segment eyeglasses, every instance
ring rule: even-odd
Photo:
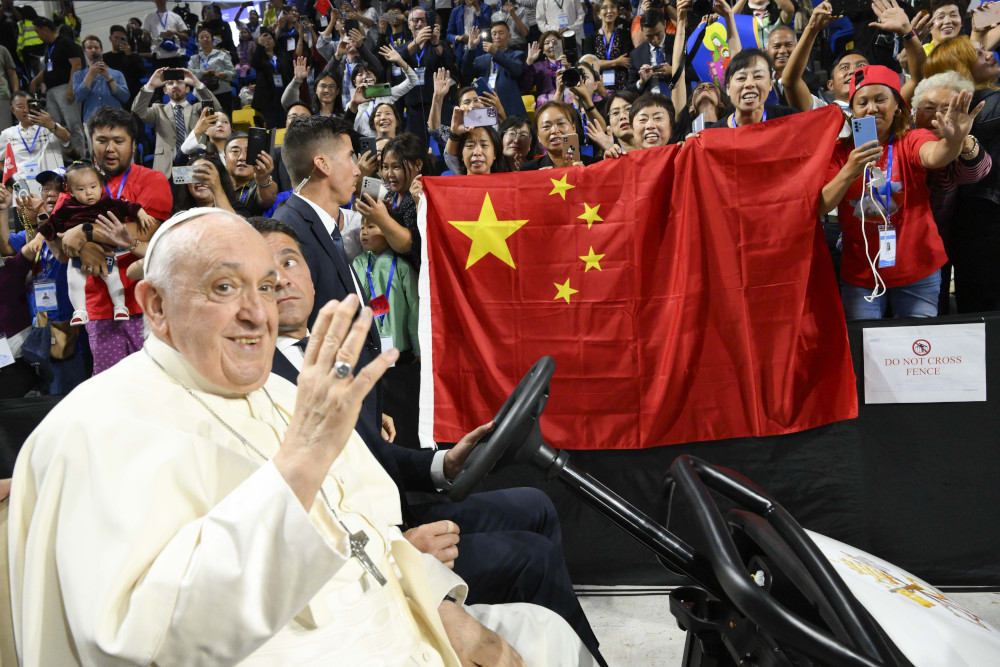
[[[526,141],[531,139],[531,135],[528,131],[524,131],[509,130],[503,134],[505,138],[517,138],[515,139]]]
[[[321,84],[317,85],[317,90],[334,90],[337,88],[336,84]]]
[[[630,104],[628,104],[612,109],[609,113],[609,117],[613,118],[621,116],[626,115],[630,112],[632,107]]]
[[[408,22],[414,24],[422,23],[426,23],[427,22],[425,17],[413,17],[408,19]]]

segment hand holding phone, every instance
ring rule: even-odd
[[[851,124],[855,148],[871,142],[878,142],[878,136],[877,132],[876,121],[873,116],[867,116],[862,118],[856,118],[852,119]]]
[[[497,109],[494,107],[484,107],[486,108],[472,109],[465,112],[463,118],[463,125],[467,128],[490,126],[497,126],[498,122]]]

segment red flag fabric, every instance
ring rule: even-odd
[[[13,152],[12,146],[9,141],[6,145],[2,181],[6,184],[9,178],[17,171],[16,164]]]
[[[320,16],[325,15],[329,10],[331,6],[329,0],[317,0],[315,4],[315,9]]]
[[[422,342],[421,437],[450,443],[492,416],[523,374],[541,355],[553,355],[557,366],[541,427],[549,444],[568,449],[637,448],[734,437],[776,435],[857,416],[856,386],[836,279],[818,220],[817,199],[843,118],[835,106],[743,128],[707,130],[685,145],[639,151],[592,166],[505,175],[425,178],[425,263],[421,278],[421,338]]]

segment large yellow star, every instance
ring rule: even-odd
[[[511,220],[499,221],[489,196],[487,192],[477,221],[448,221],[472,240],[470,251],[467,261],[466,270],[488,254],[492,254],[512,268],[516,268],[506,240],[529,220]]]
[[[554,298],[554,300],[561,298],[565,299],[566,303],[570,303],[570,296],[579,292],[579,290],[573,289],[570,285],[570,280],[568,277],[567,280],[564,284],[553,283],[557,290],[557,294]]]
[[[564,201],[566,191],[575,187],[567,182],[568,174],[564,174],[560,180],[550,178],[553,185],[553,188],[548,195],[559,194]]]
[[[593,247],[591,245],[588,255],[578,257],[586,263],[585,272],[589,271],[591,268],[595,268],[600,271],[602,271],[599,261],[606,255],[604,254],[595,254]]]
[[[600,204],[591,207],[584,202],[585,212],[577,218],[587,221],[589,230],[594,222],[603,222],[603,218],[598,215]]]

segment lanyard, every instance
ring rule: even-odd
[[[40,132],[41,126],[36,126],[36,131],[31,144],[30,149],[21,132],[20,127],[18,127],[18,134],[24,146],[28,153],[29,157],[32,156],[33,151],[35,147],[36,142]]]
[[[564,6],[565,0],[559,1],[561,0],[554,0],[556,5],[557,5],[560,12],[562,12]]]
[[[131,163],[129,167],[126,171],[122,177],[118,187],[117,194],[112,197],[115,199],[120,199],[123,190],[128,177],[131,170]],[[108,186],[106,184],[105,189],[110,198],[112,196],[111,192]]]
[[[49,49],[47,55],[47,61],[51,62],[52,60],[51,56],[56,44],[54,41],[52,45]]]
[[[734,128],[738,127],[735,120],[735,113],[730,116],[729,121],[730,127]],[[763,122],[767,120],[767,112],[765,107],[763,113],[762,120],[759,122]]]
[[[612,48],[613,48],[615,41],[615,33],[613,29],[610,41],[604,34],[602,30],[602,37],[604,38],[606,46],[606,60],[610,61],[611,59]]]
[[[162,29],[166,29],[167,24],[167,20],[169,16],[169,10],[167,10],[161,19],[159,12],[157,10],[157,16]]]
[[[886,181],[884,189],[879,189],[873,188],[873,192],[879,204],[883,206],[887,219],[889,216],[889,207],[892,189],[892,182],[891,180],[893,168],[893,141],[891,138],[888,144],[888,150],[886,170]]]
[[[406,194],[401,195],[397,194],[393,201],[393,210],[397,210],[398,208],[405,200],[409,196],[409,192],[404,193]]]
[[[415,54],[415,57],[418,68],[421,64],[421,60],[424,55],[427,48],[427,44],[425,42],[425,44],[422,48],[419,54]]]
[[[241,204],[244,203],[249,191],[250,185],[250,182],[241,188],[240,201]]]
[[[277,73],[278,72],[276,55],[269,58],[275,73]]]
[[[199,59],[203,70],[204,69],[208,69],[208,63],[209,61],[206,61],[199,53]],[[210,61],[211,55],[211,54],[209,54],[209,59]]]
[[[394,256],[391,265],[385,291],[385,296],[387,300],[389,296],[394,273],[397,263],[398,257]],[[367,278],[369,286],[371,300],[375,298],[375,292],[372,277],[372,269],[373,261],[370,255],[367,267]],[[379,327],[383,326],[386,315],[382,315],[379,319]]]

